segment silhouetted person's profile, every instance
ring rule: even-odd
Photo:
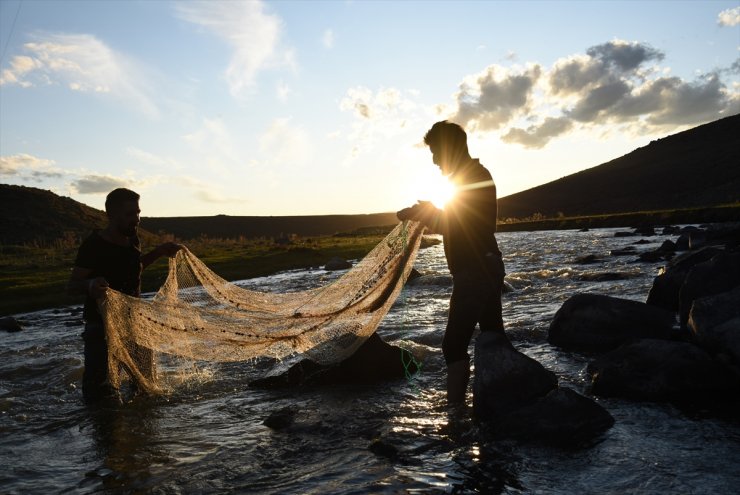
[[[68,285],[68,292],[72,294],[83,294],[87,296],[84,308],[85,329],[83,334],[85,366],[83,377],[83,394],[86,401],[93,402],[103,398],[116,396],[115,391],[108,385],[107,360],[108,352],[103,321],[97,306],[97,300],[105,295],[108,288],[136,297],[140,296],[141,274],[142,270],[162,256],[174,256],[182,246],[174,243],[165,243],[143,256],[137,231],[140,219],[139,195],[131,190],[120,188],[108,193],[105,204],[108,223],[105,229],[95,231],[80,245]],[[137,351],[139,360],[151,360],[151,352],[142,348]],[[154,372],[152,362],[150,371]]]
[[[505,272],[501,254],[495,238],[497,215],[497,202],[496,187],[488,170],[469,155],[466,132],[458,125],[444,120],[434,124],[423,139],[432,153],[433,161],[456,187],[455,197],[441,210],[424,201],[398,212],[399,220],[419,220],[434,232],[442,234],[448,266],[453,278],[453,290],[450,302],[448,321],[443,341],[443,352],[447,367],[447,398],[450,405],[464,402],[470,374],[468,347],[476,325],[484,332],[498,332],[505,343],[510,345],[504,331],[502,315],[501,297]]]

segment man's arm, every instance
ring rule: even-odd
[[[426,201],[420,201],[411,207],[398,211],[397,216],[401,221],[408,220],[413,220],[418,221],[425,225],[433,233],[442,234],[446,231],[447,225],[447,217],[444,211],[437,208],[430,202]]]
[[[171,257],[175,256],[178,251],[184,247],[182,245],[172,242],[162,244],[147,254],[141,256],[142,268],[145,268],[164,255]]]
[[[67,292],[72,295],[89,295],[96,299],[102,297],[109,286],[107,281],[103,277],[89,278],[93,270],[76,266],[74,266],[67,287]]]

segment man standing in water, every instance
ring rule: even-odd
[[[97,299],[103,297],[108,288],[136,297],[140,296],[141,271],[162,256],[174,256],[182,246],[171,242],[163,244],[147,254],[142,256],[137,231],[140,220],[139,195],[131,190],[120,188],[109,193],[104,204],[109,223],[105,229],[93,232],[80,246],[68,286],[68,292],[72,294],[83,294],[87,296],[84,308],[85,329],[83,334],[85,365],[83,377],[83,396],[88,403],[114,395],[107,381],[107,347],[103,322],[97,307]]]
[[[432,153],[433,161],[456,187],[456,195],[442,211],[424,200],[397,213],[399,220],[418,220],[434,232],[442,234],[448,266],[453,278],[453,290],[450,302],[448,321],[442,345],[447,368],[447,399],[449,404],[464,403],[470,372],[468,347],[477,323],[482,332],[498,332],[504,345],[511,345],[505,335],[502,316],[501,296],[505,272],[501,254],[496,241],[497,203],[496,188],[490,172],[469,155],[466,132],[458,125],[444,120],[434,124],[423,139]]]

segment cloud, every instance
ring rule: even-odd
[[[353,113],[355,119],[352,124],[352,131],[346,136],[352,144],[351,158],[371,149],[378,137],[389,138],[406,131],[422,118],[423,108],[414,99],[418,97],[418,93],[412,90],[405,92],[395,88],[382,88],[377,91],[373,91],[367,87],[359,86],[347,90],[345,95],[340,102],[340,110]]]
[[[438,114],[463,125],[470,131],[484,133],[499,131],[504,142],[515,143],[530,148],[541,148],[554,138],[574,132],[619,124],[621,129],[643,134],[662,133],[683,126],[694,125],[737,113],[740,108],[740,85],[735,83],[728,88],[721,77],[736,75],[740,61],[735,61],[730,67],[717,69],[698,76],[691,81],[670,75],[670,68],[658,65],[666,58],[663,52],[647,44],[635,41],[614,40],[587,48],[585,52],[557,59],[549,69],[532,63],[525,67],[504,68],[496,65],[490,66],[480,73],[464,77],[454,97],[454,104],[451,109],[439,104]],[[366,109],[360,105],[354,109],[362,114]]]
[[[526,129],[516,128],[511,128],[502,138],[503,142],[520,144],[528,148],[538,149],[543,147],[552,139],[570,130],[573,126],[573,122],[566,118],[559,118],[547,117],[541,125],[535,125],[531,126]]]
[[[333,31],[330,29],[326,29],[328,30],[325,30],[322,36],[322,43],[325,48],[330,49],[334,47],[335,37]]]
[[[0,76],[0,85],[17,85],[28,88],[34,86],[54,84],[63,84],[73,91],[93,93],[120,101],[151,117],[158,117],[159,110],[146,83],[145,71],[139,64],[112,49],[93,35],[83,34],[50,34],[37,36],[35,40],[22,46],[27,55],[18,55],[12,58],[8,69],[3,70]]]
[[[64,175],[60,168],[55,167],[55,161],[36,157],[25,153],[14,154],[16,155],[4,156],[0,156],[0,176],[11,177],[16,177],[26,181],[39,182],[48,179],[60,178]]]
[[[621,40],[615,40],[589,48],[586,53],[593,59],[597,60],[607,67],[613,67],[622,72],[627,72],[635,70],[644,63],[652,60],[659,61],[664,58],[664,54],[648,45],[637,42],[629,42]]]
[[[495,130],[506,124],[515,117],[528,111],[533,89],[541,73],[540,65],[533,65],[520,70],[507,69],[498,65],[491,65],[480,73],[466,77],[460,85],[459,90],[455,95],[457,111],[450,119],[471,130],[478,131],[488,131]]]
[[[175,159],[168,157],[164,157],[133,147],[126,147],[126,153],[139,162],[144,164],[158,167],[162,167],[178,169],[182,168],[180,164]]]
[[[282,80],[277,82],[276,91],[276,95],[279,101],[283,103],[286,103],[289,97],[292,92],[292,90],[289,85]]]
[[[259,138],[260,150],[264,156],[269,157],[268,162],[277,166],[299,166],[311,161],[313,154],[313,148],[311,140],[307,132],[302,128],[291,124],[291,118],[280,118],[272,121],[267,130]]]
[[[717,20],[718,25],[732,27],[737,26],[740,22],[740,7],[733,7],[735,8],[725,10],[719,13]]]
[[[266,12],[265,4],[261,1],[235,2],[192,1],[176,3],[175,9],[181,19],[204,28],[227,43],[233,51],[231,59],[225,74],[232,96],[240,96],[254,89],[257,74],[264,69],[285,66],[294,66],[294,56],[292,50],[281,47],[280,39],[284,24],[278,16]]]
[[[106,194],[114,189],[124,187],[131,187],[131,182],[128,180],[108,175],[88,174],[73,181],[70,185],[73,190],[80,194]]]

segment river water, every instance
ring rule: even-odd
[[[617,420],[613,428],[588,447],[572,450],[486,439],[468,416],[446,410],[444,398],[444,363],[439,350],[450,292],[442,245],[421,250],[416,266],[421,272],[440,275],[436,283],[407,286],[378,331],[387,341],[405,341],[428,351],[422,370],[416,377],[366,386],[316,386],[277,390],[254,390],[246,384],[256,374],[250,363],[213,365],[210,378],[167,397],[139,398],[119,407],[89,408],[82,403],[81,380],[83,370],[80,314],[75,307],[16,315],[26,325],[24,332],[0,336],[0,493],[399,493],[737,493],[740,489],[740,422],[697,411],[685,412],[670,405],[614,399],[597,399]],[[587,356],[560,351],[546,343],[547,328],[554,313],[572,293],[587,291],[644,301],[660,263],[634,263],[635,256],[610,256],[610,250],[626,247],[640,238],[614,238],[615,229],[598,229],[587,232],[565,231],[498,234],[510,284],[516,289],[503,297],[504,319],[513,344],[557,374],[561,383],[587,394]],[[294,291],[329,283],[338,273],[299,270],[241,282],[243,286],[256,290]],[[272,413],[288,407],[295,417],[292,427],[273,431],[262,423]],[[607,282],[583,282],[583,273],[620,272],[626,279]],[[575,264],[576,258],[589,254],[599,255],[604,261],[589,265]],[[666,237],[658,236],[637,247],[638,252],[656,248]]]

